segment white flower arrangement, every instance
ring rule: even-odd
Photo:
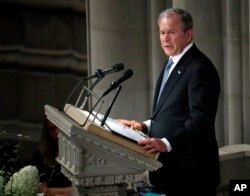
[[[16,171],[5,186],[5,195],[8,196],[8,195],[15,196],[36,196],[38,192],[39,178],[39,174],[37,168],[34,166],[29,165],[24,167],[20,170],[17,173]]]

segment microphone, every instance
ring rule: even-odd
[[[120,63],[116,64],[102,71],[103,74],[105,75],[111,73],[118,72],[124,69],[124,64],[123,63]]]
[[[112,82],[112,83],[109,89],[108,89],[103,93],[102,97],[103,97],[105,96],[113,90],[117,88],[121,83],[129,78],[133,75],[133,71],[130,69],[129,69],[125,71],[122,77],[117,80],[118,81]]]
[[[98,77],[99,78],[103,78],[106,74],[115,73],[113,72],[118,72],[124,69],[124,64],[122,63],[117,63],[119,64],[115,64],[108,68],[107,68],[104,70],[103,71],[99,69],[96,70],[95,74],[89,77],[85,78],[85,80],[86,80]]]

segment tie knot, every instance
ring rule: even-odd
[[[167,61],[166,69],[170,69],[173,64],[173,62],[172,58],[169,58],[168,63]]]

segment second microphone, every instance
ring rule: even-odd
[[[111,83],[111,84],[110,88],[105,91],[102,96],[103,97],[105,96],[113,90],[117,88],[121,83],[129,78],[133,75],[133,71],[130,69],[129,69],[125,71],[122,77],[117,80],[117,81]]]

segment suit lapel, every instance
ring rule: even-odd
[[[164,87],[160,98],[158,102],[159,103],[155,103],[157,102],[157,97],[156,95],[156,99],[154,101],[154,110],[153,115],[154,117],[171,92],[175,85],[182,75],[184,73],[185,69],[183,65],[179,65],[177,64],[173,71],[171,73]],[[159,87],[156,88],[158,88],[158,92],[157,94],[158,96],[159,91]]]
[[[157,100],[162,79],[163,75],[162,71],[158,81],[157,82],[155,93],[153,109],[153,114],[151,118],[154,118],[159,111],[173,89],[175,85],[184,73],[186,64],[191,60],[193,54],[197,49],[195,45],[195,44],[189,49],[191,50],[187,51],[177,64],[171,73],[165,85],[160,98],[157,104]]]
[[[161,84],[163,77],[166,64],[166,62],[164,67],[163,65],[163,68],[160,73],[159,77],[157,81],[155,89],[153,106],[153,110],[154,112],[157,103],[159,92]]]
[[[171,73],[163,89],[163,91],[159,100],[157,104],[157,100],[161,84],[161,82],[163,75],[163,73],[164,69],[161,73],[158,81],[157,82],[155,92],[153,110],[153,114],[151,118],[152,120],[160,110],[162,106],[167,99],[169,95],[178,81],[184,73],[185,71],[186,64],[187,64],[191,61],[193,54],[197,52],[198,49],[197,48],[195,44],[193,44],[193,45],[183,56],[177,64]]]

